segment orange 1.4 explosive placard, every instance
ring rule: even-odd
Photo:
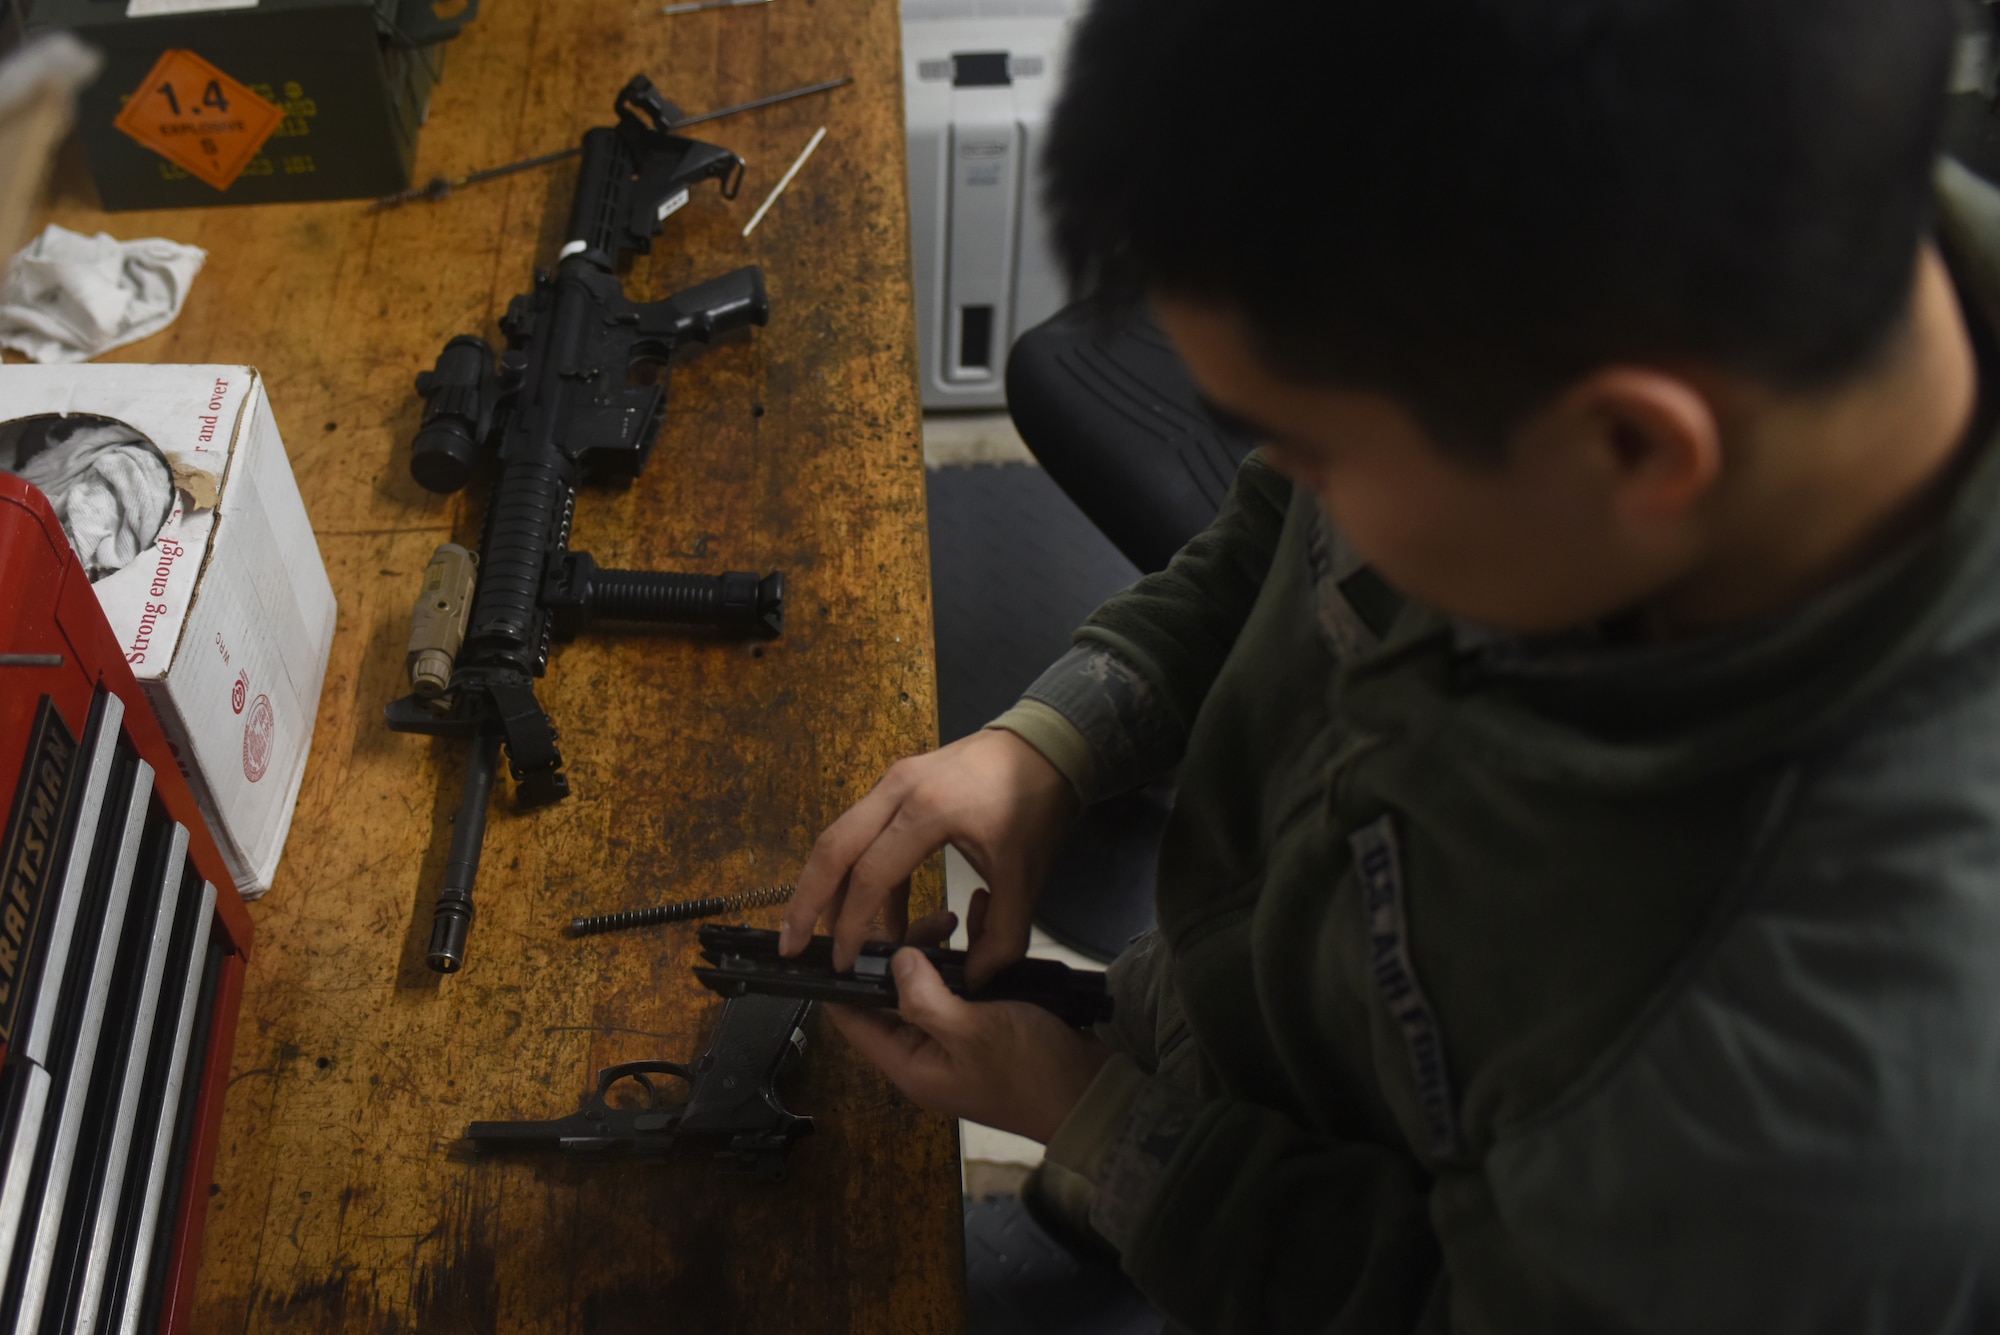
[[[113,123],[118,129],[220,191],[234,182],[283,119],[283,111],[190,50],[166,49]]]

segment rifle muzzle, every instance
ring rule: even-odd
[[[462,967],[472,918],[471,904],[449,905],[440,901],[435,910],[432,933],[427,955],[427,963],[432,970],[442,973],[455,973]]]

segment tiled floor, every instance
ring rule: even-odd
[[[1005,413],[955,413],[928,413],[923,420],[925,461],[928,467],[983,465],[1035,462]]]

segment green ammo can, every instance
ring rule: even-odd
[[[27,31],[68,30],[104,55],[104,70],[79,99],[76,125],[105,208],[120,210],[376,197],[410,185],[416,139],[443,64],[444,44],[477,15],[476,0],[349,0],[30,0]],[[218,190],[113,125],[167,50],[189,51],[281,110],[283,118],[226,189]]]

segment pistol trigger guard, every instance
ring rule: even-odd
[[[693,1072],[680,1063],[662,1060],[642,1060],[606,1067],[599,1072],[596,1087],[590,1101],[590,1110],[601,1114],[608,1109],[608,1095],[613,1086],[625,1079],[634,1080],[647,1091],[648,1110],[659,1111],[678,1106],[662,1102],[662,1091],[647,1079],[646,1075],[668,1075],[692,1083],[695,1077]]]

